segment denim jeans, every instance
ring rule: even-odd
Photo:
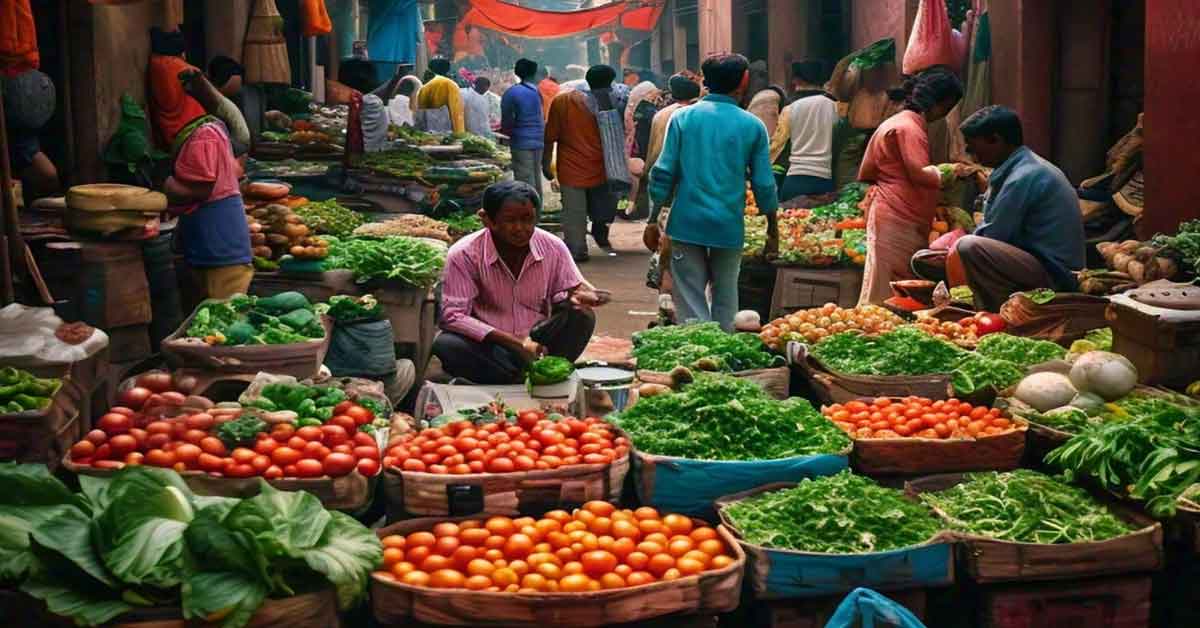
[[[542,165],[543,149],[515,149],[511,150],[512,160],[512,167],[514,180],[526,182],[534,188],[540,197],[544,195],[542,173]]]
[[[734,318],[738,310],[738,284],[742,255],[742,249],[711,248],[672,240],[670,265],[673,282],[672,294],[679,322],[696,321],[700,322],[717,321],[725,331],[732,331]],[[705,291],[711,283],[711,306]]]

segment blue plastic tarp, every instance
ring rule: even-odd
[[[748,553],[747,574],[766,573],[765,581],[751,575],[751,583],[757,596],[775,598],[821,597],[843,592],[864,586],[885,589],[949,585],[953,582],[953,545],[948,542],[936,542],[928,545],[877,553],[836,555],[795,552],[766,549]],[[770,567],[764,570],[756,564],[761,558],[761,552],[765,552]]]
[[[848,457],[841,455],[815,455],[763,461],[703,461],[638,454],[634,460],[637,493],[642,502],[664,511],[708,518],[712,515],[715,501],[719,498],[776,482],[796,482],[808,478],[834,475],[848,467]],[[653,473],[650,487],[645,480],[645,458],[652,461]]]
[[[883,595],[867,588],[857,588],[841,602],[831,618],[826,624],[824,628],[871,628],[886,626],[890,628],[926,628],[923,623],[904,607]]]

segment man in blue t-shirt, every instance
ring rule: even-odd
[[[538,65],[529,59],[522,58],[516,62],[514,71],[520,82],[507,89],[501,100],[501,132],[510,138],[514,179],[528,183],[541,197],[543,193],[541,168],[544,143],[544,123],[542,98],[533,80],[537,73]]]

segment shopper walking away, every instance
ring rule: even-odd
[[[549,68],[542,66],[539,72],[540,79],[538,83],[538,90],[543,103],[543,118],[548,120],[551,104],[560,91],[560,86],[558,82],[549,72]]]
[[[834,128],[838,121],[836,101],[820,87],[825,81],[822,62],[808,61],[793,65],[794,101],[784,108],[771,143],[771,159],[774,164],[786,151],[788,155],[787,173],[779,192],[780,202],[787,202],[799,198],[798,207],[814,207],[831,201],[835,186],[832,173]]]
[[[443,278],[441,331],[432,348],[448,374],[486,385],[522,383],[527,365],[544,354],[575,360],[583,353],[594,331],[595,317],[591,309],[605,302],[583,278],[562,241],[535,226],[539,197],[531,187],[519,180],[497,183],[485,191],[480,216],[487,227],[459,241],[449,251]]]
[[[545,127],[541,96],[534,81],[539,67],[534,61],[523,58],[516,62],[514,72],[520,81],[508,89],[501,98],[501,132],[510,138],[514,179],[528,183],[541,197],[544,193],[541,169]]]
[[[876,185],[867,218],[867,259],[859,304],[880,304],[891,295],[890,282],[913,278],[909,263],[913,255],[928,244],[928,235],[944,178],[938,168],[930,163],[928,125],[944,118],[963,96],[962,83],[949,69],[937,65],[907,80],[905,110],[889,118],[876,130],[868,144],[858,179]]]
[[[738,310],[738,281],[744,238],[745,189],[748,178],[757,203],[768,222],[768,236],[765,251],[771,257],[778,251],[777,193],[768,153],[769,142],[764,124],[738,106],[749,81],[748,62],[741,54],[711,55],[701,66],[710,94],[695,104],[675,112],[670,120],[664,146],[650,174],[650,199],[658,207],[674,196],[667,232],[672,241],[671,264],[674,302],[679,320],[717,321],[725,330],[732,330],[734,316]],[[658,225],[648,224],[645,241],[652,246],[658,239]],[[711,304],[705,293],[711,284]]]
[[[451,70],[451,62],[444,58],[437,58],[429,61],[429,68],[435,75],[422,86],[417,96],[417,126],[427,131],[436,131],[451,130],[455,133],[462,133],[465,129],[465,118],[462,98],[458,84],[449,77]]]
[[[461,88],[460,91],[464,105],[465,127],[467,132],[489,139],[493,138],[489,115],[490,104],[485,94],[490,90],[491,80],[485,77],[477,77],[470,88]]]
[[[562,218],[564,239],[575,260],[581,262],[588,260],[587,225],[591,219],[591,233],[598,246],[611,252],[608,229],[615,217],[617,198],[608,185],[603,149],[597,115],[599,111],[613,108],[611,90],[616,74],[614,69],[604,64],[589,68],[586,78],[589,89],[565,91],[554,98],[546,125],[544,138],[543,175],[548,179],[555,179],[555,165],[562,195]]]

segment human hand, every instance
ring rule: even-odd
[[[653,253],[660,251],[661,235],[658,224],[648,223],[645,228],[643,234],[643,242],[647,249]]]
[[[527,338],[522,341],[520,349],[518,352],[521,359],[527,363],[531,363],[542,357],[545,353],[545,347],[530,338]]]
[[[768,235],[768,236],[765,242],[763,251],[764,257],[768,260],[772,260],[778,257],[779,253],[779,239],[778,234]]]
[[[570,299],[572,304],[579,309],[588,309],[604,305],[611,301],[611,293],[605,290],[599,290],[588,287],[581,286],[572,292]]]

